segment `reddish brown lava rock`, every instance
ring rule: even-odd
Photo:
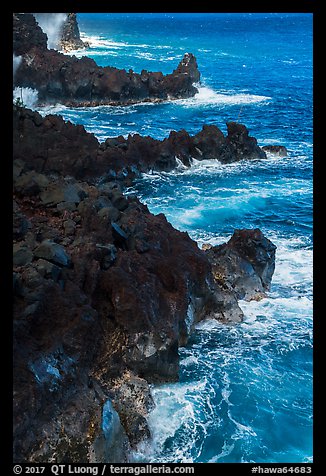
[[[162,214],[154,216],[137,198],[124,196],[117,181],[109,181],[106,174],[112,169],[116,175],[127,167],[126,160],[134,156],[133,165],[138,172],[161,164],[172,166],[171,156],[177,147],[181,161],[193,149],[192,138],[184,131],[180,132],[181,141],[175,140],[175,134],[163,141],[135,136],[111,139],[100,145],[94,136],[56,116],[45,117],[26,109],[14,107],[14,251],[16,259],[14,269],[14,462],[38,461],[73,462],[126,462],[128,448],[149,435],[146,418],[150,405],[148,382],[173,381],[178,379],[179,362],[178,347],[186,343],[196,322],[211,317],[227,322],[239,322],[242,317],[232,279],[237,270],[225,271],[226,281],[217,280],[214,271],[217,260],[201,250],[187,234],[174,229]],[[235,253],[256,272],[264,285],[268,284],[273,269],[263,263],[273,251],[259,231],[239,232],[226,247],[229,254]],[[131,400],[142,395],[145,404],[132,408]],[[209,153],[203,132],[197,146]],[[123,389],[128,389],[128,399]]]

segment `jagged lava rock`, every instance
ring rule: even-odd
[[[176,69],[171,73],[162,78],[163,86],[169,98],[175,98],[177,99],[191,97],[195,95],[198,91],[194,84],[200,82],[200,74],[195,56],[191,53],[186,53]]]
[[[227,129],[228,133],[226,139],[226,143],[224,151],[220,154],[220,160],[227,163],[245,159],[250,160],[258,159],[258,160],[266,158],[266,153],[258,146],[256,138],[249,136],[249,132],[245,125],[240,124],[236,122],[227,122]]]
[[[110,104],[131,104],[142,101],[151,101],[166,100],[170,98],[185,98],[193,96],[198,91],[193,85],[192,74],[175,70],[172,74],[164,76],[160,73],[150,72],[146,76],[136,73],[131,70],[127,71],[108,66],[104,67],[98,66],[93,59],[87,57],[77,58],[73,56],[68,56],[54,50],[45,50],[33,47],[25,54],[14,78],[15,86],[37,89],[40,103],[54,103],[59,102],[73,107],[84,106],[92,106]]]
[[[103,435],[102,418],[107,409],[104,405],[110,397],[132,444],[149,435],[146,419],[147,404],[143,407],[131,406],[132,397],[149,391],[143,377],[150,381],[177,380],[179,365],[178,346],[186,343],[194,324],[208,315],[220,318],[238,308],[235,299],[233,308],[226,308],[215,286],[209,261],[187,234],[174,230],[163,215],[153,216],[136,198],[124,197],[128,206],[118,213],[117,222],[114,227],[110,219],[97,213],[97,208],[104,204],[114,208],[111,199],[121,207],[118,188],[110,185],[101,190],[80,182],[81,189],[86,190],[77,209],[71,212],[69,207],[58,210],[54,203],[50,207],[41,201],[42,191],[36,191],[34,196],[24,196],[22,188],[16,198],[15,211],[28,214],[30,227],[23,240],[17,235],[15,271],[14,340],[14,421],[14,452],[16,461],[107,461],[108,446]],[[118,380],[124,372],[131,372],[136,376],[120,388],[130,388],[130,398],[123,397],[124,391],[112,391],[107,382]],[[69,219],[75,223],[68,244],[63,246],[66,235],[66,224]],[[62,178],[47,177],[51,183],[62,183]],[[43,237],[55,234],[57,243]],[[26,168],[29,159],[26,155]]]
[[[112,448],[112,435],[118,435],[122,461],[126,461],[127,441],[110,404],[110,399],[132,445],[149,434],[146,418],[150,402],[147,382],[177,381],[179,372],[179,346],[186,344],[196,323],[208,317],[231,323],[241,321],[242,315],[236,297],[253,289],[252,294],[257,295],[257,280],[250,279],[255,272],[259,274],[261,287],[266,288],[272,273],[272,266],[266,267],[266,253],[274,254],[258,231],[235,237],[225,252],[216,250],[218,258],[211,260],[186,233],[175,230],[162,214],[155,216],[137,198],[123,195],[117,182],[107,182],[108,168],[117,174],[127,170],[126,161],[134,157],[132,165],[140,170],[172,165],[175,152],[183,161],[199,147],[208,155],[210,141],[216,133],[216,148],[222,139],[218,129],[207,129],[209,139],[205,146],[205,129],[200,136],[197,146],[184,130],[162,141],[135,136],[113,138],[100,145],[92,134],[55,116],[42,117],[37,113],[14,106],[14,164],[15,168],[14,187],[15,262],[14,271],[14,461],[54,461],[59,462],[116,461],[118,448]],[[215,266],[225,264],[224,275],[231,278],[219,280]],[[245,264],[241,283],[237,266],[239,261]],[[132,406],[132,398],[139,399],[139,404]]]
[[[200,74],[195,56],[191,53],[186,53],[175,71],[172,73],[189,75],[190,78],[192,82],[199,82],[200,80]]]
[[[259,229],[244,229],[242,230],[236,230],[231,238],[227,243],[209,248],[205,251],[212,264],[214,276],[217,282],[224,283],[236,293],[238,299],[244,299],[249,300],[262,298],[270,288],[272,276],[275,268],[275,255],[276,247],[271,241],[267,239]]]
[[[220,159],[222,155],[223,159],[224,159],[225,142],[225,138],[223,133],[217,126],[213,125],[203,125],[202,130],[195,135],[193,139],[193,143],[196,150],[193,153],[193,157],[199,160],[214,159]]]
[[[40,27],[36,21],[34,16],[30,13],[13,13],[13,53],[18,56],[22,55],[28,52],[31,48],[36,47],[41,50],[47,50],[47,36]]]
[[[15,158],[24,161],[24,171],[33,170],[39,173],[58,173],[64,175],[69,175],[79,178],[94,174],[93,170],[95,166],[96,175],[105,174],[107,167],[104,163],[100,165],[100,160],[97,160],[99,143],[93,134],[86,133],[83,126],[77,126],[65,121],[59,116],[49,115],[44,118],[39,114],[28,109],[14,106],[13,123],[13,145]]]
[[[104,67],[98,66],[92,58],[84,57],[80,58],[63,54],[53,49],[49,50],[46,46],[46,36],[41,29],[31,14],[21,14],[13,16],[14,26],[14,55],[22,55],[22,59],[14,78],[14,86],[38,89],[38,100],[42,103],[53,103],[60,102],[74,107],[83,106],[92,106],[104,104],[131,104],[143,101],[160,101],[172,98],[187,98],[195,95],[199,90],[192,84],[200,79],[200,75],[195,57],[190,53],[186,53],[176,69],[170,74],[164,75],[160,72],[148,72],[144,70],[140,74],[108,66]],[[80,39],[75,14],[69,14],[64,30],[68,40],[63,40],[63,46],[68,45],[73,38],[79,43]]]
[[[191,166],[191,160],[215,159],[225,163],[248,159],[262,159],[266,157],[265,152],[258,146],[255,138],[249,136],[247,128],[243,125],[235,123],[229,125],[229,133],[226,138],[216,125],[204,125],[201,131],[191,137],[184,129],[178,132],[172,131],[168,137],[162,141],[154,139],[148,136],[144,137],[138,134],[130,135],[126,138],[122,136],[111,138],[100,144],[93,134],[86,132],[83,126],[72,124],[68,121],[64,121],[60,116],[49,115],[44,118],[39,114],[28,109],[14,106],[13,114],[14,126],[13,144],[17,174],[33,169],[39,173],[56,173],[73,176],[79,179],[93,180],[99,177],[124,181],[133,179],[143,172],[154,170],[172,171],[177,165],[177,158],[186,166]],[[28,165],[24,159],[29,156]]]

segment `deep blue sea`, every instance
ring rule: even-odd
[[[77,14],[82,37],[91,43],[91,48],[74,54],[91,56],[99,65],[109,65],[139,72],[143,69],[168,73],[175,69],[186,51],[196,55],[201,77],[198,94],[193,98],[158,104],[142,104],[125,107],[103,107],[72,109],[59,105],[42,109],[42,113],[58,113],[75,123],[81,123],[102,141],[105,137],[138,133],[162,139],[173,130],[185,129],[193,135],[205,124],[216,124],[225,134],[227,120],[239,121],[247,126],[260,145],[281,144],[288,148],[288,157],[221,165],[216,161],[195,162],[190,169],[180,168],[173,172],[149,174],[141,178],[128,192],[136,192],[154,214],[163,212],[176,228],[187,231],[200,246],[204,243],[222,243],[229,239],[236,228],[259,228],[277,245],[276,268],[269,296],[259,302],[239,302],[245,314],[244,323],[228,326],[210,320],[201,323],[186,347],[180,349],[181,369],[179,383],[152,386],[156,406],[149,418],[153,438],[132,454],[134,462],[312,462],[312,456],[312,116],[312,14],[182,14]]]

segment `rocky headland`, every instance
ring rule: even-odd
[[[202,251],[188,235],[173,228],[163,214],[153,215],[136,197],[123,195],[123,187],[142,172],[151,169],[170,170],[179,163],[174,157],[191,166],[191,156],[216,159],[226,162],[248,158],[261,158],[265,155],[243,125],[229,124],[227,138],[214,126],[206,126],[192,138],[185,131],[173,132],[164,141],[138,136],[111,138],[102,144],[82,127],[66,122],[59,116],[41,117],[38,113],[14,105],[14,186],[13,219],[14,308],[14,461],[96,462],[123,462],[128,460],[128,450],[150,436],[146,418],[153,405],[149,383],[177,380],[179,367],[178,347],[186,344],[195,324],[205,318],[214,318],[226,323],[240,322],[243,316],[237,299],[260,299],[269,287],[275,264],[275,246],[258,230],[237,230],[228,243]]]
[[[130,135],[126,138],[122,136],[108,139],[104,142],[100,143],[93,134],[87,132],[82,125],[75,125],[68,121],[64,121],[60,115],[50,115],[43,117],[38,113],[29,109],[14,106],[13,144],[15,157],[24,161],[27,155],[29,160],[23,164],[26,170],[32,169],[40,173],[53,173],[73,176],[79,179],[97,181],[118,180],[127,183],[144,172],[157,171],[170,171],[177,167],[180,163],[187,167],[191,166],[192,160],[216,159],[223,163],[228,163],[241,160],[257,160],[266,158],[265,152],[259,147],[255,138],[250,136],[248,130],[244,125],[233,122],[227,123],[227,136],[216,125],[204,125],[201,131],[191,137],[186,130],[172,131],[169,136],[161,141],[148,136]]]
[[[175,70],[170,74],[164,75],[160,72],[149,72],[143,69],[140,74],[108,66],[104,67],[98,66],[92,58],[85,57],[79,58],[64,54],[54,49],[47,49],[47,37],[40,27],[32,14],[24,14],[18,13],[13,15],[13,52],[15,56],[21,56],[21,60],[14,77],[14,87],[26,87],[38,90],[39,103],[60,103],[70,106],[125,105],[146,101],[155,102],[173,99],[187,98],[195,95],[198,91],[194,84],[200,80],[200,75],[195,57],[190,53],[186,53]],[[69,22],[65,30],[65,38],[73,37],[74,22]],[[61,40],[68,44],[68,40]]]

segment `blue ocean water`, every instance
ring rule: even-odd
[[[188,345],[180,350],[181,364],[179,383],[152,386],[156,406],[149,418],[153,438],[132,454],[133,461],[149,462],[312,462],[312,152],[312,14],[198,14],[183,13],[163,14],[77,14],[81,33],[91,44],[90,49],[74,54],[91,56],[98,64],[128,69],[172,72],[186,51],[195,54],[201,74],[199,93],[193,98],[161,104],[142,104],[125,107],[68,108],[61,105],[40,110],[42,114],[54,112],[76,123],[81,123],[101,140],[121,134],[138,133],[162,139],[172,130],[184,128],[191,134],[198,132],[204,124],[216,124],[225,134],[227,121],[235,120],[245,124],[260,145],[281,144],[288,148],[288,157],[221,165],[216,161],[194,162],[190,169],[180,168],[170,173],[147,174],[128,191],[137,194],[153,213],[163,212],[176,228],[187,231],[199,243],[221,243],[229,239],[235,228],[260,228],[277,246],[276,268],[269,297],[258,302],[239,302],[245,314],[244,322],[231,327],[214,321],[206,321],[200,324]]]

